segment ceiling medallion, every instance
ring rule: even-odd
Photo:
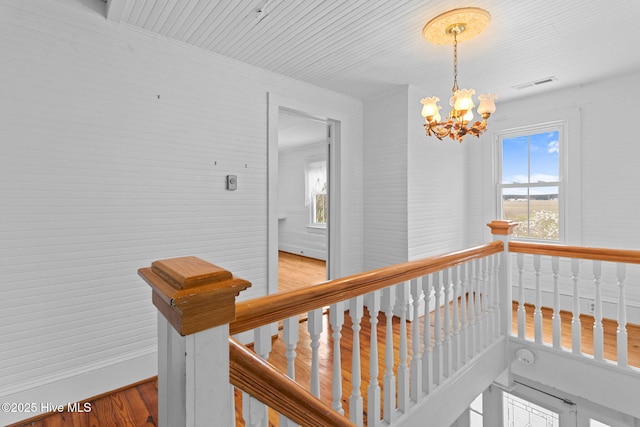
[[[469,39],[481,33],[490,21],[490,14],[486,10],[478,8],[461,8],[446,12],[429,21],[425,26],[422,33],[425,38],[435,44],[453,44],[454,58],[454,83],[452,89],[452,96],[449,102],[451,107],[447,120],[441,122],[439,97],[427,97],[422,99],[422,115],[425,119],[424,127],[427,135],[436,137],[441,140],[446,137],[462,142],[466,135],[472,135],[478,137],[486,130],[487,120],[496,109],[495,104],[496,94],[485,94],[477,96],[480,102],[476,112],[482,117],[482,121],[473,122],[473,110],[475,106],[473,98],[475,89],[459,89],[457,81],[457,68],[458,64],[457,49],[458,43]]]

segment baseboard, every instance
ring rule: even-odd
[[[281,243],[278,248],[278,250],[290,253],[307,257],[321,260],[326,261],[326,251],[312,249],[310,248],[298,246],[283,244]]]
[[[106,393],[149,378],[157,375],[157,351],[149,351],[128,359],[117,361],[110,365],[102,366],[53,381],[36,384],[30,388],[1,396],[0,400],[4,402],[20,404],[30,403],[36,411],[32,412],[0,412],[0,425],[4,425],[14,423],[31,418],[42,413],[51,412],[51,408],[60,405],[66,406],[80,402],[92,397]]]

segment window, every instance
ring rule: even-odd
[[[554,411],[505,392],[503,400],[504,404],[504,426],[514,427],[516,426],[539,427],[560,427],[560,415]]]
[[[317,227],[326,227],[328,210],[327,187],[327,172],[326,161],[307,161],[305,171],[305,197],[306,195],[305,205],[309,207],[310,219],[310,226]]]
[[[499,215],[504,219],[519,222],[512,235],[516,238],[531,239],[557,242],[564,241],[563,234],[564,223],[563,206],[563,172],[562,159],[564,155],[564,127],[562,123],[556,123],[500,132],[498,136],[499,170],[498,189]]]

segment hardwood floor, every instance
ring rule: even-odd
[[[89,400],[92,408],[91,412],[82,414],[58,413],[32,419],[12,426],[57,427],[153,426],[157,425],[157,379],[152,379],[112,393]],[[291,254],[281,253],[279,281],[281,291],[295,287],[306,286],[324,281],[326,268],[324,262]],[[331,376],[333,355],[331,334],[327,314],[323,318],[323,333],[321,337],[320,355],[321,399],[329,406],[332,386]],[[350,319],[347,313],[342,331],[342,347],[341,360],[343,376],[343,395],[342,404],[346,414],[349,409],[348,397],[351,392],[351,363],[353,340]],[[640,325],[628,325],[629,364],[640,368]],[[616,322],[608,320],[604,322],[605,346],[605,357],[612,360],[616,359]],[[581,316],[583,352],[593,354],[593,316]],[[281,330],[278,339],[274,339],[270,362],[284,371],[286,364],[284,344]],[[300,341],[296,352],[300,361],[310,360],[311,349],[306,331],[307,323],[302,319],[300,323]],[[568,348],[571,344],[571,313],[562,312],[562,344]],[[361,325],[360,335],[362,354],[369,354],[368,345],[371,332],[366,312]],[[296,364],[296,380],[308,389],[310,372],[308,366],[301,362]],[[551,310],[544,309],[543,314],[543,340],[551,343]],[[533,337],[533,307],[525,306],[527,313],[527,337]],[[363,364],[361,393],[365,397],[369,379],[369,366]],[[378,319],[378,337],[384,336],[385,318],[381,313]],[[270,425],[277,425],[277,414],[270,410]],[[399,320],[394,318],[393,328],[397,339],[399,328]],[[241,419],[240,414],[239,393],[236,394],[237,419]],[[395,360],[397,366],[399,359],[398,343],[396,339]],[[383,361],[378,368],[381,377],[384,371]],[[514,302],[514,321],[518,304]],[[411,339],[411,327],[408,332]]]
[[[65,412],[46,414],[14,424],[8,427],[117,427],[129,426],[133,427],[152,426],[157,426],[158,412],[157,391],[157,377],[149,379],[109,393],[86,400],[91,406],[91,410],[86,412]]]
[[[326,262],[321,260],[306,257],[286,252],[280,251],[278,259],[278,288],[279,292],[283,292],[320,283],[326,280]]]

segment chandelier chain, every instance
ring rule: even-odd
[[[452,90],[453,94],[454,93],[459,89],[457,81],[458,71],[458,65],[457,44],[457,33],[455,30],[453,33],[454,41],[453,45],[454,51],[454,82]]]

